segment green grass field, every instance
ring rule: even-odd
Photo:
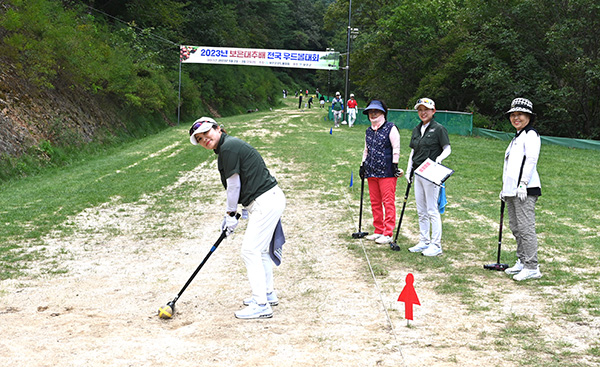
[[[46,259],[44,236],[55,231],[66,234],[72,229],[71,217],[85,209],[116,201],[126,203],[139,202],[177,181],[180,176],[211,156],[212,152],[193,148],[186,138],[189,121],[179,126],[78,161],[65,168],[51,169],[39,175],[4,184],[0,189],[0,279],[20,278],[26,268],[36,266],[37,260]],[[538,168],[542,183],[542,193],[536,209],[542,279],[522,282],[517,285],[549,300],[550,309],[543,311],[550,316],[567,322],[599,326],[600,317],[600,215],[598,211],[600,172],[594,164],[600,160],[600,152],[543,145]],[[489,302],[515,285],[508,277],[498,282],[498,289],[484,298],[478,291],[484,283],[497,280],[499,274],[483,270],[482,265],[496,261],[503,153],[509,142],[451,135],[452,155],[443,163],[456,171],[447,182],[448,207],[442,217],[444,257],[427,258],[404,251],[392,252],[384,246],[370,248],[369,255],[377,275],[384,283],[388,273],[397,268],[436,273],[429,281],[440,295],[455,294],[471,312],[483,312],[490,309]],[[298,177],[284,190],[315,191],[320,193],[318,205],[341,207],[357,225],[360,194],[358,172],[364,141],[364,124],[350,129],[344,125],[330,134],[331,122],[324,120],[325,113],[317,107],[303,112],[297,110],[296,100],[290,97],[280,111],[254,113],[221,119],[230,134],[242,138],[258,149],[266,159],[275,158],[278,163],[270,168],[288,177]],[[493,338],[496,349],[521,347],[525,356],[520,365],[586,366],[589,361],[600,363],[600,341],[592,341],[583,360],[569,353],[569,344],[539,342],[539,329],[534,316],[515,315],[511,320],[506,320],[501,334],[491,336],[482,331],[479,338]],[[159,215],[166,215],[185,202],[186,191],[198,189],[184,185],[162,196],[148,209]],[[405,230],[416,232],[416,211],[411,191],[398,244],[403,248],[415,245]],[[502,262],[512,264],[515,260],[515,243],[505,217]],[[401,130],[401,169],[407,165],[409,130]],[[361,247],[351,237],[351,228],[342,239],[358,258],[364,256]],[[372,232],[368,196],[366,188],[363,229]],[[406,182],[403,178],[398,181],[397,201],[399,215]],[[48,266],[48,274],[60,272],[60,266]],[[159,226],[152,231],[153,236],[165,235]],[[355,184],[349,188],[351,174]]]

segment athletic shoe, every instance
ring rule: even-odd
[[[376,240],[382,236],[382,234],[372,233],[374,234],[369,235],[365,237],[368,240]]]
[[[252,303],[243,309],[239,311],[235,312],[235,317],[239,319],[249,319],[270,318],[273,316],[273,312],[271,306],[267,303],[263,305],[259,305],[253,301]]]
[[[431,257],[441,255],[442,253],[442,248],[434,244],[430,244],[422,253],[422,255],[425,256]]]
[[[527,268],[522,269],[519,273],[513,276],[513,280],[520,281],[530,279],[538,279],[542,277],[542,273],[540,272],[539,267],[539,266],[535,269],[525,269]]]
[[[383,235],[376,239],[375,242],[379,244],[387,244],[392,242],[392,238],[391,236],[387,236]]]
[[[424,243],[419,242],[418,244],[408,249],[409,251],[415,253],[422,252],[429,247],[429,245]]]
[[[505,269],[505,273],[511,275],[518,274],[524,267],[519,258],[517,260],[514,266],[509,268]]]
[[[278,298],[274,291],[270,293],[267,293],[267,299],[268,303],[272,306],[277,306],[278,304]],[[252,303],[256,303],[255,299],[253,297],[249,297],[251,298],[244,299],[243,303],[246,307]]]

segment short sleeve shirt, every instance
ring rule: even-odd
[[[415,169],[423,163],[428,158],[434,160],[443,152],[443,147],[450,144],[450,143],[447,131],[444,126],[441,125],[434,120],[432,120],[421,137],[421,132],[422,122],[416,126],[413,130],[409,146],[414,150],[413,159],[413,165],[412,169]]]
[[[223,186],[227,188],[227,179],[236,173],[239,174],[241,183],[239,203],[247,207],[251,202],[261,195],[277,185],[276,179],[271,175],[258,151],[247,143],[239,139],[223,133],[219,142],[217,149],[214,150],[218,157],[218,168]]]

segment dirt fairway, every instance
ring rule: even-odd
[[[44,237],[49,260],[32,267],[28,276],[0,282],[0,366],[320,366],[502,366],[507,357],[513,362],[526,352],[499,345],[495,335],[501,333],[511,315],[530,315],[546,340],[564,340],[576,351],[586,347],[584,341],[598,339],[599,325],[561,324],[547,316],[547,304],[544,298],[516,285],[500,273],[478,290],[477,298],[490,310],[473,313],[457,298],[434,291],[439,275],[432,271],[412,271],[421,305],[414,308],[414,320],[409,326],[404,318],[404,305],[396,300],[404,285],[407,269],[396,268],[374,282],[366,256],[358,257],[348,247],[348,235],[355,231],[357,212],[348,216],[350,200],[340,203],[324,203],[319,192],[291,190],[292,182],[303,178],[272,170],[287,196],[287,205],[283,220],[287,241],[282,265],[275,269],[276,287],[280,300],[272,319],[245,321],[235,319],[234,314],[250,291],[239,250],[246,223],[242,221],[235,234],[222,243],[178,302],[175,317],[169,321],[157,318],[157,309],[175,296],[217,239],[225,197],[212,159],[207,163],[201,163],[172,186],[162,190],[160,195],[175,191],[184,184],[204,188],[175,203],[179,207],[165,215],[150,209],[157,196],[149,196],[135,204],[122,205],[116,197],[113,202],[85,210],[69,220],[70,233],[54,233]],[[415,224],[412,212],[403,236],[414,239]],[[50,275],[38,269],[54,267],[58,274]],[[376,244],[362,240],[367,254]],[[214,196],[213,203],[205,203],[206,196]],[[480,263],[480,259],[462,259],[467,262]],[[269,167],[278,166],[267,158]]]

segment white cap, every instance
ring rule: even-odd
[[[435,103],[432,99],[428,98],[425,97],[418,100],[414,107],[414,109],[416,109],[421,105],[429,109],[435,109]]]
[[[194,145],[199,144],[195,137],[195,134],[202,133],[210,130],[214,126],[218,123],[213,119],[209,117],[202,117],[195,121],[189,131],[190,135],[190,142]]]

